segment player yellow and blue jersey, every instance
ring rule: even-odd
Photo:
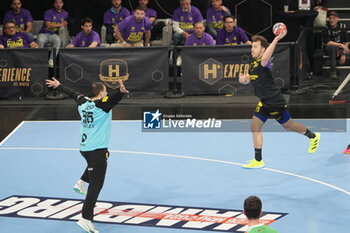
[[[249,74],[251,79],[251,83],[254,89],[255,95],[261,99],[257,106],[254,115],[264,122],[269,118],[275,118],[278,122],[282,124],[286,122],[290,119],[290,115],[287,109],[285,98],[283,96],[280,89],[274,80],[272,73],[272,61],[270,60],[266,66],[261,66],[261,59],[257,59],[250,63]]]

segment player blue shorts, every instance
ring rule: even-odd
[[[266,122],[267,119],[272,118],[273,118],[281,124],[283,124],[288,121],[291,117],[287,109],[287,105],[277,106],[267,106],[269,107],[264,106],[262,102],[260,101],[257,106],[255,110],[254,116],[258,117],[261,121]]]

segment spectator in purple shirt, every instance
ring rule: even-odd
[[[5,23],[6,22],[11,20],[15,22],[17,32],[22,32],[26,33],[31,37],[33,38],[33,34],[31,32],[33,19],[31,13],[27,10],[23,8],[21,8],[22,6],[21,0],[12,0],[10,7],[13,9],[8,11],[5,14],[3,22]]]
[[[149,18],[145,16],[145,9],[140,6],[135,9],[134,15],[128,17],[118,24],[115,30],[115,34],[118,40],[117,46],[120,47],[133,47],[131,46],[138,47],[149,46],[151,33],[151,24]]]
[[[207,32],[215,38],[216,38],[217,34],[223,27],[224,17],[231,14],[228,8],[222,5],[222,0],[211,0],[212,6],[207,10],[206,14]]]
[[[15,23],[12,21],[7,21],[4,25],[4,33],[0,38],[0,49],[7,48],[38,48],[38,44],[34,42],[32,38],[27,35],[29,34],[22,32],[17,32]]]
[[[40,48],[44,47],[47,42],[52,43],[54,48],[59,48],[61,44],[61,40],[58,34],[58,31],[60,27],[66,27],[68,23],[67,22],[68,14],[63,8],[64,3],[63,0],[55,0],[53,4],[54,7],[44,12],[44,22],[38,36],[38,43]],[[49,66],[52,67],[53,65],[53,57],[52,52],[49,61]]]
[[[235,25],[235,18],[232,16],[226,16],[224,19],[224,27],[217,35],[216,41],[216,45],[235,45],[243,43],[246,44],[251,44],[251,42],[246,34],[243,29]]]
[[[161,21],[162,22],[155,22],[157,18],[157,13],[154,9],[148,8],[149,0],[139,0],[139,6],[143,7],[145,10],[145,16],[148,17],[152,25],[151,34],[151,40],[154,40],[160,38],[162,34],[162,31],[165,25],[165,23]],[[132,16],[134,13],[134,11],[132,11],[131,14]]]
[[[213,37],[209,34],[205,32],[205,27],[203,22],[199,22],[195,23],[194,31],[186,40],[185,45],[188,46],[210,46],[215,45],[215,43]]]
[[[194,23],[203,21],[203,18],[198,8],[191,6],[191,0],[180,0],[180,7],[175,10],[173,16],[172,21],[173,19],[173,26],[174,32],[173,37],[173,41],[175,45],[182,44],[184,44],[185,40],[189,37],[192,32],[193,34],[194,27]]]
[[[82,31],[77,34],[74,38],[72,42],[67,46],[68,48],[79,47],[87,47],[91,48],[95,47],[99,47],[101,42],[100,39],[99,35],[96,31],[92,30],[93,22],[91,18],[86,17],[81,20],[81,25]]]
[[[117,25],[124,19],[129,16],[130,16],[130,14],[129,10],[123,7],[122,6],[122,0],[111,0],[112,7],[104,13],[104,24],[107,29],[106,37],[106,41],[109,43],[113,43],[115,41],[114,30],[116,26]]]

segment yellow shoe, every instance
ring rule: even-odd
[[[310,141],[309,153],[313,153],[317,150],[319,142],[321,135],[319,133],[315,133],[316,137],[315,135],[315,138],[311,138],[309,139]]]
[[[258,161],[254,159],[250,161],[249,162],[251,163],[242,166],[242,168],[249,169],[261,168],[265,166],[264,162],[263,160],[259,161]]]

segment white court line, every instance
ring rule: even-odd
[[[15,133],[24,123],[24,121],[22,121],[11,133],[0,142],[0,146],[1,146]]]
[[[110,152],[119,153],[137,154],[144,155],[159,156],[164,157],[181,158],[186,159],[206,161],[210,162],[228,164],[239,166],[240,166],[244,165],[241,163],[233,162],[229,161],[212,159],[199,157],[190,156],[184,155],[180,155],[160,153],[146,152],[132,151],[110,150],[109,149]],[[271,168],[265,168],[267,167],[261,169],[263,169],[264,170],[282,174],[292,176],[310,181],[316,183],[323,185],[336,190],[344,193],[348,195],[350,195],[350,191],[349,191],[327,183],[319,180],[304,176],[293,173],[275,169]],[[80,149],[72,148],[47,148],[21,147],[0,147],[0,150],[46,150],[73,151],[77,151]]]

